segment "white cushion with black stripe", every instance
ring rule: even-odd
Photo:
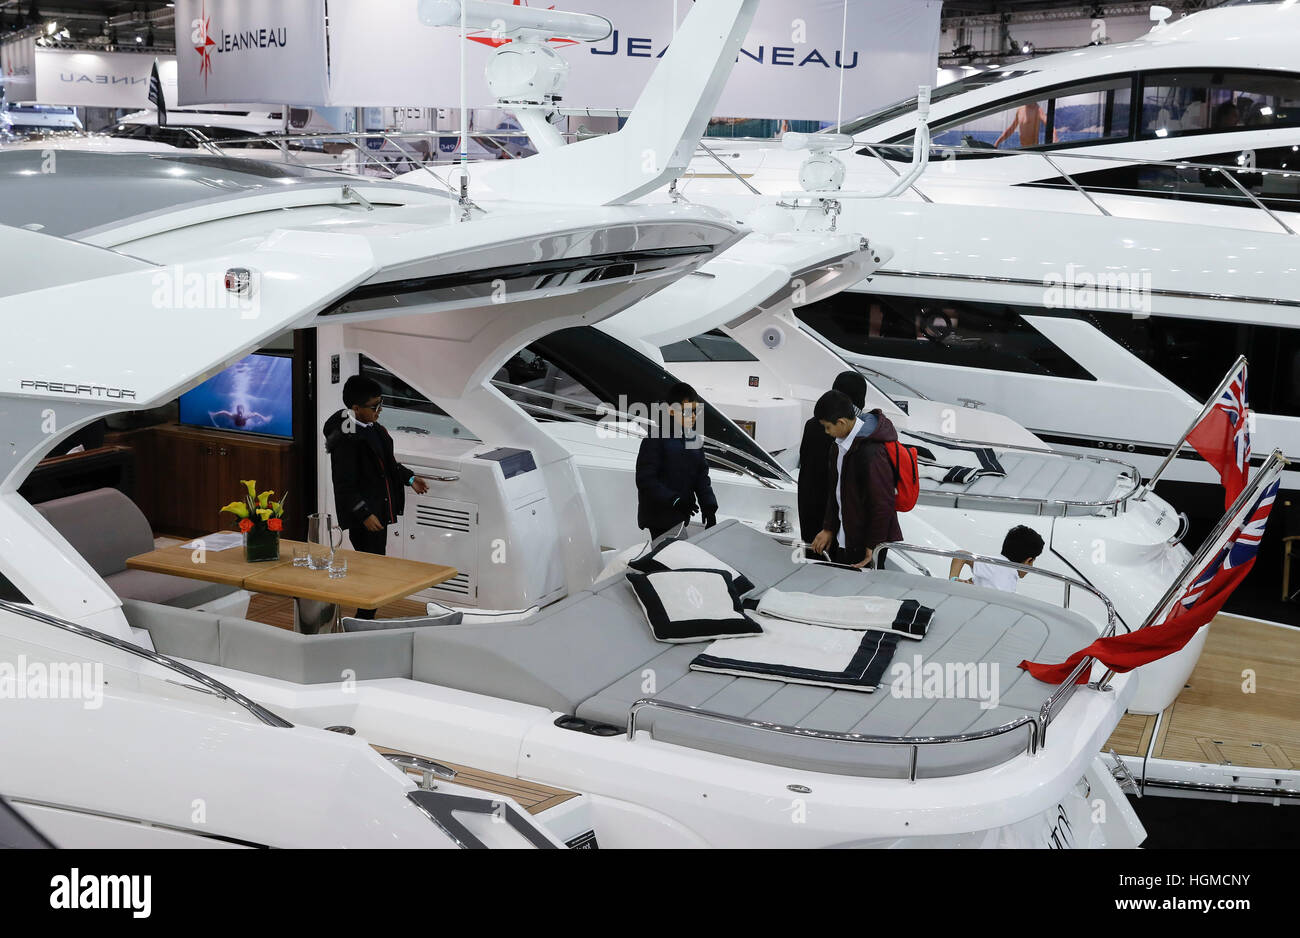
[[[629,572],[626,577],[640,604],[655,640],[669,643],[685,643],[760,634],[763,630],[743,612],[739,591],[731,575],[724,570],[684,569],[648,573]]]
[[[730,575],[737,591],[742,595],[752,590],[755,586],[747,577],[702,548],[688,541],[680,540],[670,540],[641,557],[628,561],[627,567],[646,574],[669,570],[703,569],[725,571]]]

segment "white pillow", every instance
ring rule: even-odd
[[[644,556],[627,562],[629,568],[646,574],[669,570],[719,570],[729,574],[738,593],[742,595],[754,589],[754,584],[741,573],[697,545],[685,540],[674,540],[665,543]]]
[[[655,639],[662,642],[685,643],[760,634],[763,630],[743,612],[740,596],[729,573],[717,570],[669,570],[649,574],[629,572],[627,576]]]

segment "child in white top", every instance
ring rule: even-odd
[[[962,582],[973,582],[977,586],[1011,592],[1016,592],[1019,580],[1028,572],[1004,566],[977,561],[972,564],[972,580],[962,580],[959,574],[968,561],[958,558],[950,563],[950,579]],[[1045,547],[1043,537],[1031,527],[1020,525],[1011,529],[1004,539],[1001,553],[1006,560],[1026,566],[1032,566]]]

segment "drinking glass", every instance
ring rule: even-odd
[[[347,559],[339,557],[334,557],[329,561],[328,572],[329,578],[334,579],[338,579],[346,577],[347,573]]]
[[[295,567],[308,567],[310,564],[309,547],[305,544],[300,545],[295,545],[293,549],[292,565]]]

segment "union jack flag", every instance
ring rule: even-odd
[[[1242,524],[1212,560],[1190,585],[1180,600],[1181,607],[1189,611],[1205,598],[1219,595],[1226,580],[1234,579],[1254,562],[1273,506],[1280,486],[1280,477],[1264,489],[1252,507],[1245,515]]]
[[[1187,442],[1218,471],[1225,490],[1225,508],[1230,508],[1248,481],[1251,450],[1247,365],[1244,358],[1227,382],[1222,392],[1187,436]]]
[[[1090,656],[1118,672],[1125,672],[1160,659],[1181,650],[1198,631],[1217,615],[1232,593],[1249,572],[1256,558],[1267,522],[1278,493],[1285,461],[1276,452],[1253,484],[1250,497],[1232,518],[1215,542],[1206,544],[1184,571],[1179,582],[1187,584],[1160,621],[1125,634],[1098,639],[1060,664],[1022,661],[1020,665],[1034,677],[1048,683],[1059,684],[1068,680],[1082,660]],[[1087,681],[1090,669],[1085,668],[1074,678],[1079,684]],[[1201,564],[1200,572],[1192,578],[1190,572]],[[1151,620],[1162,610],[1154,610]]]

